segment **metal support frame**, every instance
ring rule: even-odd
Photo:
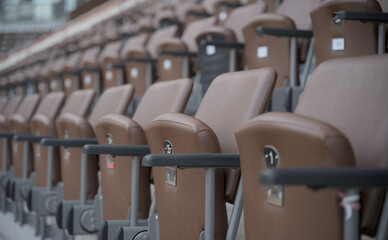
[[[236,238],[237,233],[242,213],[243,208],[242,189],[242,181],[240,177],[240,179],[235,200],[233,209],[229,224],[229,225],[226,236],[226,240],[235,240]]]
[[[3,140],[3,145],[2,143],[3,151],[3,155],[2,170],[3,172],[7,172],[8,166],[7,167],[8,149],[8,138],[2,138]]]
[[[149,88],[147,87],[151,86],[152,82],[152,63],[150,62],[146,62],[146,87]]]
[[[313,58],[314,54],[314,45],[315,43],[314,38],[311,38],[309,47],[306,60],[305,62],[305,66],[302,77],[301,82],[301,87],[304,88],[307,82],[309,73],[311,68]]]
[[[132,165],[131,194],[131,205],[130,222],[130,226],[133,227],[137,226],[138,220],[138,216],[139,196],[139,185],[140,157],[136,156],[132,158]]]
[[[386,41],[385,37],[386,33],[385,23],[379,23],[378,30],[378,54],[383,54],[385,53]]]
[[[214,224],[215,212],[214,214],[215,206],[215,168],[206,168],[206,179],[205,200],[205,239],[208,240],[213,240],[214,238]]]
[[[291,87],[295,87],[296,86],[297,76],[297,57],[298,59],[297,50],[297,38],[295,37],[291,37],[290,40],[290,85]]]
[[[81,177],[80,196],[80,201],[81,205],[86,205],[87,199],[87,189],[88,181],[87,183],[88,175],[88,170],[87,172],[88,166],[88,155],[84,153],[82,153],[81,160]]]
[[[345,213],[344,220],[344,240],[358,240],[359,238],[359,210],[352,210],[352,213],[350,219],[346,219],[346,215]],[[359,189],[353,188],[351,188],[346,190],[346,196],[357,195],[359,195]]]
[[[181,77],[185,78],[188,78],[189,76],[189,58],[188,56],[184,56],[183,59],[183,76]]]
[[[23,170],[22,177],[23,179],[27,179],[28,177],[28,169],[29,165],[28,167],[29,155],[29,142],[25,141],[24,143],[23,141]]]
[[[48,191],[51,191],[52,189],[52,182],[53,166],[54,148],[53,146],[49,146],[48,149],[47,169],[47,173],[46,186]]]
[[[101,77],[99,73],[100,72],[94,72],[94,81],[95,79],[94,84],[94,89],[98,97],[99,96],[101,95]]]
[[[118,79],[117,84],[119,85],[123,85],[124,83],[124,78],[123,69],[121,68],[115,68],[115,70],[117,70]]]
[[[237,49],[236,48],[233,48],[229,49],[229,72],[233,72],[236,71],[236,53]]]
[[[388,196],[386,192],[385,197],[384,204],[380,219],[377,233],[376,238],[376,240],[388,240]]]

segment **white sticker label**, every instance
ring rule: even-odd
[[[92,80],[91,76],[90,75],[86,75],[84,78],[84,84],[87,85],[91,84]]]
[[[138,69],[136,68],[131,68],[131,69],[130,73],[132,78],[134,78],[138,77]]]
[[[39,89],[39,91],[44,91],[45,89],[45,84],[43,83],[39,83],[38,87]]]
[[[171,69],[171,60],[169,59],[165,59],[163,62],[163,67],[166,71],[167,70]]]
[[[268,57],[268,47],[266,46],[260,46],[262,47],[258,47],[257,50],[257,57],[260,58],[264,58]]]
[[[67,80],[66,78],[64,84],[65,88],[70,88],[72,84],[72,83],[71,79],[67,78]]]
[[[50,85],[51,90],[55,90],[56,89],[58,85],[56,81],[52,81],[51,80]]]
[[[206,53],[208,56],[213,55],[216,53],[216,47],[213,45],[207,45],[206,48]]]
[[[225,21],[227,18],[228,17],[228,13],[225,11],[221,11],[219,14],[219,20],[221,21]]]
[[[343,38],[333,38],[332,41],[332,50],[335,51],[340,51],[345,49],[345,39]]]
[[[106,80],[110,81],[112,79],[113,75],[112,71],[107,71],[105,75],[106,79]]]

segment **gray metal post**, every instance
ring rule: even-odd
[[[233,72],[236,71],[236,49],[233,48],[229,50],[229,72]]]
[[[23,176],[22,174],[23,179],[27,179],[28,177],[28,170],[29,166],[28,168],[29,154],[29,142],[23,142]]]
[[[215,212],[214,214],[215,208],[215,168],[207,168],[206,171],[206,179],[205,200],[205,240],[214,240],[214,218]]]
[[[304,88],[307,82],[308,76],[310,71],[313,58],[314,54],[314,38],[311,38],[307,56],[305,63],[305,66],[303,74],[303,78],[301,82],[301,87],[303,87]]]
[[[156,205],[155,196],[153,196],[151,204],[149,211],[149,215],[148,218],[152,217],[152,215],[156,213]]]
[[[237,233],[240,221],[243,208],[242,189],[242,184],[241,177],[240,179],[236,195],[233,209],[227,232],[226,239],[227,240],[235,240],[236,238]]]
[[[124,83],[124,81],[123,70],[119,68],[118,70],[117,68],[118,74],[118,85],[123,85]]]
[[[276,11],[278,9],[282,1],[283,0],[274,0],[276,1],[275,3]]]
[[[148,88],[152,83],[152,63],[148,62],[146,64],[146,87]]]
[[[290,85],[291,87],[295,87],[296,86],[297,74],[297,56],[297,38],[295,37],[291,37],[290,42]]]
[[[346,215],[345,213],[344,220],[344,240],[358,240],[359,238],[359,210],[352,210],[352,215],[350,219],[346,219]],[[359,195],[359,190],[357,189],[347,189],[346,192],[346,196]]]
[[[188,78],[189,76],[189,57],[185,56],[183,58],[183,78]]]
[[[376,240],[388,240],[388,196],[386,193],[385,196],[384,204],[380,219],[379,224]]]
[[[8,138],[2,138],[3,140],[3,145],[2,143],[3,149],[3,154],[2,158],[3,156],[2,168],[3,172],[6,172],[8,167],[7,168],[8,148]]]
[[[385,52],[386,43],[385,42],[386,38],[385,40],[386,31],[385,27],[385,23],[379,23],[378,40],[378,54],[384,54]]]
[[[52,189],[52,184],[53,166],[54,148],[53,146],[49,146],[48,148],[47,171],[47,175],[46,186],[48,191],[51,191]]]
[[[80,79],[77,75],[75,76],[74,77],[74,81],[73,90],[77,90],[80,89]]]
[[[130,222],[130,226],[137,226],[138,214],[139,194],[139,185],[140,157],[136,156],[132,158],[132,169],[131,190],[131,207]]]
[[[94,80],[95,78],[94,85],[95,91],[98,97],[99,95],[100,97],[101,91],[101,86],[100,81],[101,83],[100,74],[98,73],[94,73]]]
[[[86,205],[87,197],[87,188],[88,182],[87,184],[88,172],[88,155],[83,153],[82,152],[81,163],[81,178],[80,195],[80,199],[81,205]]]

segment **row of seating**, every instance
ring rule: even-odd
[[[173,25],[162,28],[151,35],[147,30],[129,38],[124,44],[120,41],[107,44],[99,55],[99,47],[70,55],[66,61],[74,65],[75,54],[89,62],[81,68],[83,82],[92,85],[88,90],[54,91],[44,94],[16,95],[9,100],[1,99],[4,104],[2,140],[1,209],[5,211],[14,210],[17,222],[33,224],[41,237],[68,238],[67,234],[74,235],[98,232],[101,239],[234,239],[244,205],[246,238],[332,238],[341,239],[342,230],[337,201],[332,192],[312,193],[302,188],[295,189],[284,186],[300,180],[298,170],[283,172],[275,168],[300,167],[385,167],[384,159],[376,165],[372,159],[380,158],[386,142],[386,111],[383,107],[387,56],[353,57],[377,53],[377,25],[354,22],[345,27],[346,18],[385,23],[385,13],[338,12],[358,5],[353,2],[336,8],[325,15],[317,15],[318,20],[335,16],[333,27],[345,28],[330,37],[330,52],[318,44],[319,27],[314,28],[315,56],[318,67],[311,78],[294,113],[263,113],[267,110],[291,110],[290,104],[297,104],[289,99],[302,90],[291,73],[298,77],[296,37],[311,37],[311,32],[279,29],[278,19],[292,27],[292,23],[282,15],[264,13],[257,16],[251,24],[241,27],[259,10],[264,11],[265,3],[254,3],[229,12],[224,9],[240,6],[234,2],[218,3],[216,16],[188,23],[181,38],[177,38],[180,27]],[[383,191],[363,192],[362,234],[374,236],[381,216],[378,238],[384,235]],[[365,187],[386,186],[386,170],[371,169],[348,177],[352,184],[303,182],[298,184],[316,188],[329,187],[340,188],[352,186],[351,199],[359,185]],[[264,65],[250,66],[249,55],[255,54],[254,61],[270,58],[276,49],[280,59],[287,60],[283,67],[297,68],[284,78],[275,58],[271,69]],[[193,116],[182,115],[193,87],[193,95],[204,95],[198,108],[185,109]],[[336,37],[352,31],[371,32],[362,46],[356,37]],[[356,208],[351,216],[353,224],[344,231],[347,238],[358,228]],[[382,10],[376,0],[359,5],[372,12]],[[228,227],[225,203],[235,204]],[[277,12],[292,6],[295,10],[296,0],[285,0]],[[313,169],[313,174],[328,174],[328,180],[343,181],[320,169]],[[133,114],[130,119],[124,115],[133,96]],[[66,86],[67,78],[58,78],[49,85]],[[47,226],[46,217],[56,215],[56,224]],[[263,187],[257,183],[260,171],[269,168],[262,177]],[[355,52],[365,45],[372,46],[372,51]],[[327,59],[319,59],[318,48],[323,54],[332,53]],[[320,8],[336,6],[336,1],[321,4]],[[317,224],[315,219],[323,213],[325,222]],[[316,4],[308,0],[303,6],[310,9]],[[243,70],[245,64],[249,70],[219,75],[229,71]],[[150,185],[155,185],[155,196],[151,198]],[[342,50],[336,50],[336,41],[342,42]],[[308,55],[306,62],[312,61],[312,46]],[[99,72],[101,67],[102,86],[97,80]],[[66,60],[58,58],[54,65],[60,65]],[[94,94],[100,97],[92,108]],[[376,113],[363,117],[370,108]],[[194,84],[190,79],[170,80],[194,76]],[[282,37],[270,36],[293,36],[292,41]],[[310,71],[306,63],[305,80]],[[238,42],[238,33],[246,39]],[[151,72],[157,67],[158,78]],[[127,51],[124,58],[120,46]],[[347,215],[349,203],[344,202]],[[364,152],[372,151],[373,158]],[[279,222],[282,231],[275,229]],[[326,62],[331,57],[340,59]],[[124,84],[124,75],[130,84]],[[365,137],[360,140],[359,130]],[[49,70],[56,74],[61,70]],[[92,113],[85,119],[90,108]],[[269,42],[261,43],[264,37]]]

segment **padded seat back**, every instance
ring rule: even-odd
[[[18,96],[16,95],[9,99],[5,107],[5,108],[0,116],[0,131],[4,131],[8,130],[8,120],[11,115],[14,114],[22,101],[23,97],[22,96]],[[0,164],[1,164],[0,168],[2,171],[3,151],[3,138],[0,138]],[[8,143],[8,153],[7,162],[8,166],[11,162],[11,158],[10,156],[11,150],[11,140],[9,140]]]
[[[343,210],[334,190],[330,189],[312,191],[304,186],[284,186],[282,191],[283,203],[276,202],[276,192],[271,197],[275,202],[269,203],[268,190],[275,187],[259,185],[257,181],[261,171],[268,168],[265,157],[265,148],[275,147],[278,153],[278,168],[298,168],[369,167],[386,168],[388,164],[387,150],[388,138],[388,110],[383,103],[387,101],[386,91],[388,84],[386,80],[388,54],[331,60],[323,63],[315,70],[302,95],[294,114],[288,113],[268,113],[253,119],[238,130],[236,135],[239,146],[242,172],[245,226],[246,237],[280,239],[343,239]],[[382,209],[383,193],[379,190],[362,191],[360,218],[361,233],[374,238]]]
[[[282,3],[277,13],[273,13],[261,14],[250,20],[243,29],[243,33],[245,41],[245,54],[247,67],[250,69],[265,67],[272,67],[277,70],[278,76],[277,87],[284,87],[289,85],[288,81],[290,78],[290,38],[267,35],[260,36],[256,34],[257,27],[274,28],[291,29],[308,30],[312,29],[309,13],[322,1],[320,0],[287,0]],[[297,60],[303,60],[306,53],[308,45],[306,41],[300,41],[299,48],[298,47],[300,58]]]
[[[95,95],[94,91],[91,89],[87,89],[85,90],[78,90],[73,92],[67,100],[60,113],[60,115],[68,113],[76,114],[76,115],[84,117],[87,114],[92,103]],[[45,187],[47,183],[47,167],[48,151],[48,147],[39,145],[41,143],[33,143],[33,161],[35,173],[35,186],[41,187]],[[31,121],[31,132],[36,135],[57,135],[55,124],[55,117],[49,116],[45,114],[35,114]],[[60,171],[59,152],[59,148],[54,147],[53,174],[53,181],[54,187],[60,180]]]
[[[349,57],[373,54],[377,54],[377,24],[373,23],[362,23],[358,21],[343,20],[341,24],[334,23],[333,18],[333,13],[344,10],[371,12],[381,12],[381,8],[379,4],[376,0],[341,0],[339,1],[328,1],[323,3],[311,13],[311,18],[314,32],[315,44],[315,52],[316,64],[318,65],[324,61],[335,58]]]
[[[194,118],[186,115],[169,113],[161,115],[152,121],[145,129],[147,139],[153,154],[170,153],[176,154],[185,153],[237,153],[237,148],[234,136],[234,130],[244,122],[264,111],[275,84],[276,74],[271,68],[224,74],[214,80],[203,99]],[[205,177],[205,169],[178,169],[174,167],[153,167],[157,211],[158,215],[160,234],[160,239],[199,239],[201,233],[204,229]],[[239,176],[237,172],[233,177],[220,169],[216,172],[215,213],[215,239],[225,239],[227,224],[224,183],[230,187],[225,187],[229,190],[238,184]],[[176,171],[176,184],[166,184],[165,179],[165,171]],[[234,194],[231,190],[226,198],[232,202],[234,198]]]
[[[99,95],[99,91],[101,88],[101,80],[100,71],[98,67],[97,61],[100,51],[101,48],[99,46],[95,46],[86,50],[85,51],[80,61],[80,68],[84,69],[81,74],[81,78],[82,80],[81,85],[83,89],[89,89],[87,88],[94,89]]]
[[[124,80],[123,72],[121,68],[114,67],[113,65],[121,62],[120,55],[120,50],[123,44],[121,40],[113,42],[106,45],[99,56],[98,60],[100,67],[101,65],[102,73],[103,88],[106,89],[113,86],[122,85]]]
[[[9,121],[9,128],[11,132],[18,133],[27,133],[30,131],[29,124],[30,120],[36,109],[39,103],[40,98],[38,94],[34,94],[25,97],[19,107],[17,113],[12,115]],[[12,163],[14,166],[14,175],[17,179],[22,177],[22,170],[23,154],[24,150],[22,142],[18,142],[11,140],[12,152]],[[32,169],[31,164],[29,164],[30,170]],[[32,155],[30,151],[30,158],[31,160]]]
[[[148,145],[143,129],[149,122],[162,113],[173,112],[183,112],[191,91],[192,83],[191,79],[180,79],[151,85],[142,98],[136,110],[132,119],[122,115],[114,114],[108,115],[104,117],[97,123],[96,130],[96,134],[100,144],[129,145]],[[105,220],[127,219],[128,209],[131,205],[131,179],[132,165],[130,157],[114,157],[105,155],[100,157],[101,187],[103,199],[103,215]],[[140,167],[139,212],[139,217],[143,219],[147,218],[151,200],[150,191],[150,182],[149,169],[144,167]]]
[[[62,138],[95,138],[95,128],[98,121],[107,114],[124,114],[128,107],[129,103],[132,98],[134,90],[130,84],[120,86],[114,87],[105,90],[98,100],[92,112],[87,120],[82,116],[70,113],[65,113],[60,116],[57,123],[58,136]],[[61,148],[60,158],[61,156],[61,175],[64,185],[63,190],[64,196],[64,200],[74,200],[79,199],[80,188],[81,158],[82,148]],[[90,156],[88,168],[88,198],[93,198],[96,193],[98,185],[97,172],[97,160],[96,156]]]
[[[81,51],[77,51],[69,56],[65,65],[63,69],[63,79],[64,91],[66,95],[67,99],[73,92],[73,91],[77,90],[81,88],[80,83],[80,76],[77,70],[79,66],[80,60],[82,56],[82,52]]]

